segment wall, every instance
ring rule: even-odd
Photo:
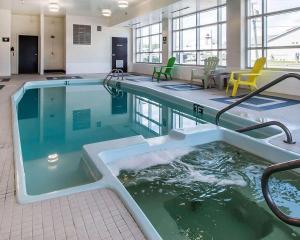
[[[17,15],[13,14],[12,16],[11,37],[11,44],[14,48],[15,49],[14,56],[12,54],[11,61],[12,74],[18,74],[18,36],[21,35],[26,35],[39,36],[40,38],[40,17],[38,16],[24,15]]]
[[[0,9],[0,14],[1,18],[0,25],[0,76],[9,76],[11,75],[10,58],[10,52],[11,42],[2,42],[2,37],[10,37],[11,33],[11,12],[8,10],[4,10]]]
[[[112,56],[111,43],[111,37],[127,37],[129,44],[131,41],[131,33],[130,29],[118,27],[107,27],[107,21],[99,17],[88,17],[66,15],[66,70],[67,74],[88,73],[108,73],[111,69],[111,60]],[[92,41],[91,45],[73,45],[73,24],[84,24],[92,26]],[[132,52],[130,43],[128,46],[128,71],[131,71],[132,68],[130,62]],[[97,26],[102,26],[102,32],[97,32]]]
[[[46,16],[44,20],[45,25],[44,30],[44,48],[45,46],[44,55],[44,69],[47,70],[64,70],[65,68],[65,19],[62,17],[52,17]],[[52,36],[56,37],[52,39],[51,36]]]

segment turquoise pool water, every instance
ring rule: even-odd
[[[290,227],[279,220],[271,213],[266,205],[261,192],[260,180],[263,170],[269,163],[262,159],[237,148],[222,142],[216,142],[191,148],[179,149],[175,152],[167,151],[157,152],[149,156],[149,160],[161,156],[170,158],[170,164],[158,165],[140,170],[122,170],[118,176],[120,180],[140,207],[164,240],[222,240],[226,239],[235,240],[285,240],[300,239],[299,228]],[[289,173],[275,176],[270,183],[273,198],[283,211],[289,215],[296,217],[300,217],[300,187],[298,174]]]
[[[205,114],[194,117],[192,109],[181,108],[174,103],[164,101],[155,97],[151,97],[146,94],[129,90],[125,91],[118,97],[113,97],[100,85],[83,85],[75,86],[44,88],[27,90],[18,105],[18,119],[22,152],[26,180],[27,194],[36,195],[94,182],[102,177],[93,166],[87,160],[82,158],[82,146],[86,144],[128,137],[138,135],[142,135],[147,138],[169,134],[170,130],[176,128],[191,127],[203,124],[207,121],[214,122],[214,118]],[[259,138],[268,137],[265,133],[249,133]],[[226,127],[237,129],[235,125],[231,123],[226,123]]]

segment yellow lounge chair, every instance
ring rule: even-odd
[[[254,65],[252,70],[247,72],[246,71],[232,72],[231,73],[229,81],[227,85],[226,94],[228,94],[228,93],[229,88],[232,84],[233,88],[231,96],[233,97],[236,96],[237,91],[240,85],[241,86],[248,86],[250,89],[252,91],[257,89],[256,81],[258,77],[259,76],[260,76],[264,66],[266,62],[266,58],[262,56],[262,58],[257,59]],[[249,77],[245,80],[241,79],[244,77]]]

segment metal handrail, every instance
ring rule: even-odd
[[[255,96],[266,90],[283,81],[289,78],[295,78],[299,80],[300,80],[300,75],[295,73],[289,73],[280,77],[251,93],[237,101],[223,109],[218,112],[216,116],[216,125],[219,125],[221,115],[231,109],[246,101],[254,96]],[[285,141],[286,143],[293,144],[294,142],[290,139],[291,134],[287,127],[283,124],[281,123],[277,124],[278,122],[275,124],[272,124],[281,127],[286,134],[287,136],[287,141]],[[261,124],[257,124],[258,128],[265,127]],[[253,125],[251,128],[251,129],[255,129]],[[272,122],[274,123],[276,121]]]
[[[281,211],[277,206],[272,197],[269,190],[269,179],[274,173],[281,172],[298,168],[300,168],[300,158],[299,160],[295,160],[277,164],[272,165],[266,168],[263,174],[261,181],[261,183],[263,195],[269,207],[276,216],[284,222],[290,225],[300,227],[300,218],[295,218],[288,216]]]
[[[268,122],[262,123],[255,125],[243,128],[236,130],[237,132],[242,133],[258,129],[270,126],[277,126],[281,128],[285,133],[287,138],[284,142],[290,144],[294,144],[296,143],[293,139],[292,135],[289,129],[283,124],[277,121],[270,121]]]
[[[116,78],[116,80],[119,80],[121,75],[123,81],[124,77],[124,73],[122,69],[114,69],[107,75],[106,76],[103,81],[103,85],[108,92],[113,96],[118,96],[120,95],[120,91],[115,91],[113,86],[112,86],[108,83],[114,78]]]

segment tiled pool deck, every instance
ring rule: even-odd
[[[35,203],[31,204],[21,205],[16,202],[14,176],[13,153],[11,120],[10,97],[26,80],[14,79],[5,83],[5,87],[0,91],[0,240],[34,239],[38,240],[89,239],[113,239],[117,240],[126,239],[130,239],[134,240],[145,239],[143,234],[121,201],[115,193],[109,190],[96,190],[45,201]]]
[[[28,76],[14,76],[10,82],[0,82],[5,86],[0,92],[0,240],[13,239],[54,239],[58,240],[63,239],[137,239],[145,239],[139,228],[121,201],[115,193],[109,190],[97,190],[68,196],[50,200],[23,205],[17,204],[15,194],[13,155],[12,134],[11,111],[10,99],[11,95],[27,81],[38,80],[45,80],[45,76]],[[294,129],[300,129],[300,104],[270,111],[259,112],[247,109],[237,108],[231,112],[237,115],[260,121],[269,120],[281,120]],[[161,88],[157,83],[145,82],[132,82],[132,84],[144,85],[154,89],[182,97],[188,98],[189,100],[220,109],[227,106],[223,103],[209,100],[216,97],[224,97],[224,93],[216,90],[202,91],[175,91]],[[298,143],[292,150],[300,150],[300,139],[296,139]],[[99,75],[91,76],[90,74],[89,78],[99,78]],[[300,137],[300,131],[298,130],[296,136]],[[281,141],[277,140],[277,145],[281,145]]]

